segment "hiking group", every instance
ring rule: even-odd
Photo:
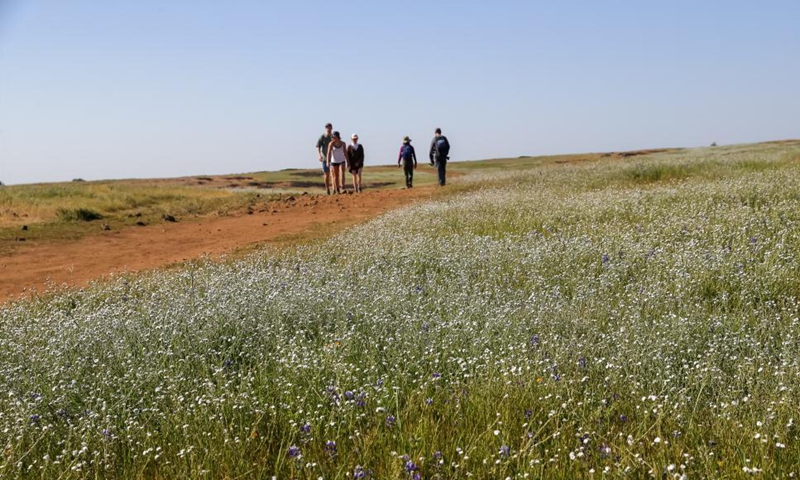
[[[340,194],[345,192],[345,168],[352,174],[353,192],[359,193],[362,191],[362,174],[365,158],[364,147],[359,142],[358,134],[352,134],[350,144],[346,145],[338,131],[333,131],[333,125],[329,123],[325,127],[325,131],[318,140],[316,146],[318,158],[322,165],[325,186],[327,194]],[[446,165],[449,159],[450,144],[447,138],[442,134],[441,129],[437,128],[429,150],[429,156],[430,166],[436,166],[439,186],[444,186],[446,182]],[[413,188],[413,174],[417,166],[417,159],[415,149],[411,144],[411,140],[407,135],[403,140],[398,157],[398,166],[404,170],[406,188]]]

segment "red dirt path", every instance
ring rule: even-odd
[[[357,195],[322,196],[312,195],[296,196],[294,201],[282,201],[269,204],[264,210],[224,217],[207,217],[183,222],[131,228],[91,235],[76,241],[46,242],[21,246],[9,254],[0,256],[0,303],[46,290],[48,285],[62,287],[83,287],[91,281],[120,273],[142,271],[164,267],[206,255],[216,257],[246,247],[265,243],[286,241],[286,236],[314,237],[361,222],[390,210],[433,195],[434,190],[431,186],[408,190],[388,190],[368,192]]]

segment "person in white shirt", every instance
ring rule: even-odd
[[[333,134],[333,139],[329,146],[327,159],[328,163],[332,170],[335,193],[343,193],[344,189],[345,166],[347,161],[346,152],[346,145],[341,139],[339,132],[335,131]]]

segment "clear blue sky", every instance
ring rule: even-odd
[[[403,135],[409,134],[424,151],[434,128],[441,125],[453,145],[453,158],[461,159],[743,142],[800,137],[800,3],[796,1],[507,1],[295,1],[291,2],[195,0],[0,0],[0,180],[6,183],[239,172],[318,166],[312,147],[328,120],[346,136],[358,131],[366,147],[368,164],[394,161]]]

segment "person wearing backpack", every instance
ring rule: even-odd
[[[429,154],[430,164],[436,166],[438,175],[438,181],[440,186],[444,186],[446,182],[446,164],[449,159],[450,144],[447,138],[442,133],[441,128],[437,128],[435,131],[435,135],[431,143]]]
[[[413,176],[413,172],[417,165],[417,160],[414,147],[411,144],[411,139],[406,135],[403,140],[403,144],[400,150],[398,158],[398,167],[402,167],[404,169],[406,184],[406,188],[412,188]]]

